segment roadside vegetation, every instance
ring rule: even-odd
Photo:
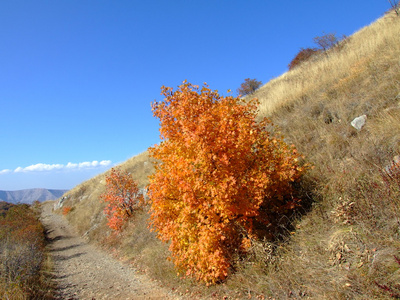
[[[400,165],[400,39],[400,19],[394,10],[347,38],[339,52],[334,48],[303,62],[281,76],[260,87],[245,99],[259,98],[258,119],[266,117],[272,121],[271,135],[284,137],[283,141],[289,145],[293,144],[312,167],[294,187],[305,204],[288,217],[289,221],[272,238],[252,239],[245,255],[236,257],[228,277],[208,287],[190,278],[178,276],[173,263],[167,259],[171,254],[168,249],[169,245],[158,240],[155,232],[149,230],[149,204],[126,221],[120,233],[116,235],[107,225],[107,219],[103,212],[106,204],[99,197],[105,190],[108,173],[102,174],[76,187],[67,193],[60,205],[60,214],[63,205],[73,207],[66,216],[83,235],[111,250],[117,255],[130,261],[153,278],[189,297],[219,298],[288,299],[392,299],[397,297],[400,278]],[[120,165],[120,169],[128,171],[141,190],[149,184],[148,176],[154,173],[153,159],[145,152]],[[357,129],[350,124],[358,116],[365,116],[365,125]]]
[[[52,288],[50,279],[45,274],[50,268],[45,249],[46,244],[43,226],[39,220],[40,208],[40,204],[36,203],[32,206],[24,204],[13,205],[2,202],[0,206],[0,299],[52,299]]]

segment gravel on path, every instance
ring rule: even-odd
[[[75,232],[64,217],[53,212],[54,201],[43,202],[43,207],[41,219],[46,229],[48,238],[50,242],[48,247],[54,265],[53,276],[58,287],[56,295],[57,299],[113,299],[117,300],[122,299],[178,299],[178,297],[173,295],[168,291],[150,280],[146,275],[138,274],[133,267],[115,259],[105,252],[88,243]]]

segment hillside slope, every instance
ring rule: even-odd
[[[260,116],[267,116],[274,122],[276,133],[283,134],[287,142],[295,144],[298,149],[315,168],[309,172],[303,188],[313,203],[312,209],[299,218],[289,236],[283,242],[255,242],[251,257],[239,263],[236,271],[224,285],[214,287],[213,291],[230,294],[232,291],[266,295],[280,299],[293,298],[332,299],[390,299],[390,293],[384,286],[391,287],[393,296],[400,293],[395,287],[399,280],[400,266],[395,257],[400,257],[400,169],[397,156],[400,150],[400,18],[390,13],[349,37],[340,49],[333,49],[267,83],[252,95],[261,101]],[[115,244],[123,254],[145,265],[151,275],[168,281],[183,282],[174,277],[171,265],[163,262],[168,253],[165,246],[161,245],[148,230],[146,224],[147,217],[145,213],[128,226],[125,232]],[[108,233],[102,211],[104,204],[100,202],[99,195],[104,189],[104,173],[71,190],[63,204],[76,208],[68,215],[69,220],[78,227],[79,231],[96,241],[105,241]],[[146,175],[153,171],[146,152],[120,165],[132,173],[142,187],[146,184]],[[356,130],[351,124],[353,118],[366,115],[366,125]]]
[[[105,177],[108,173],[108,171],[106,172],[86,181],[70,190],[64,195],[63,200],[58,206],[60,208],[63,206],[69,206],[74,208],[68,216],[71,223],[75,225],[79,232],[89,234],[89,238],[93,235],[104,235],[106,221],[103,212],[105,205],[99,198],[101,194],[105,191]],[[134,179],[138,184],[139,188],[145,187],[148,183],[147,177],[153,170],[153,165],[149,159],[147,151],[129,159],[120,165],[121,170],[126,171],[131,173]]]

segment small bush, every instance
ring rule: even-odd
[[[320,52],[318,49],[314,48],[301,48],[301,49],[288,66],[289,70],[291,70],[302,63],[308,60],[313,56],[314,56]]]
[[[69,214],[71,212],[72,208],[73,207],[68,206],[64,206],[66,207],[63,207],[62,214],[65,215]]]
[[[123,226],[128,218],[132,217],[134,213],[142,207],[144,203],[143,195],[139,194],[139,191],[137,185],[130,174],[127,172],[122,172],[118,169],[112,168],[109,175],[106,176],[106,191],[99,197],[108,203],[104,210],[108,220],[108,226],[112,229],[118,232],[121,231]]]
[[[254,92],[261,86],[262,82],[255,79],[246,78],[245,80],[237,90],[238,94],[243,96],[251,94]]]
[[[337,38],[335,33],[329,33],[321,36],[317,36],[313,38],[314,43],[321,49],[324,51],[325,51],[332,48],[338,44],[339,43],[339,39]]]
[[[13,206],[14,206],[14,204],[8,203],[4,201],[0,201],[0,217],[4,217],[7,213],[8,209]]]

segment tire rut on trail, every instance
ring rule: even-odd
[[[56,293],[56,299],[117,299],[178,299],[173,295],[163,288],[158,286],[144,275],[137,273],[132,267],[113,258],[108,254],[98,249],[93,245],[88,243],[76,233],[63,216],[53,213],[53,207],[54,201],[44,202],[41,219],[46,229],[49,242],[49,251],[54,264],[53,277],[58,287]]]

